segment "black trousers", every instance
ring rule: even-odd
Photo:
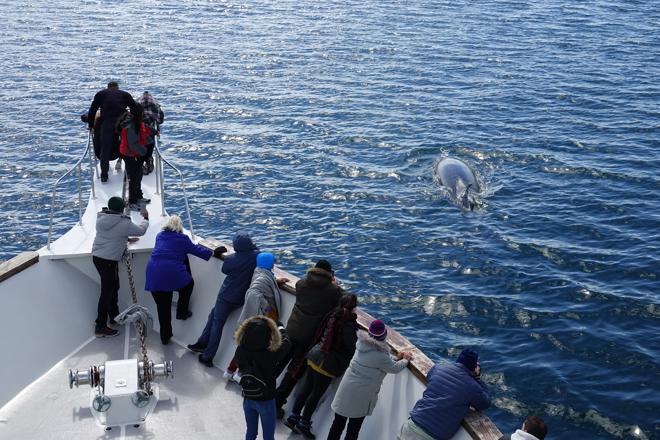
[[[106,327],[108,318],[112,319],[119,314],[118,305],[118,292],[119,286],[118,261],[109,260],[93,256],[93,263],[101,279],[101,292],[97,307],[96,330],[98,330]]]
[[[171,321],[171,306],[173,295],[173,291],[153,291],[152,295],[157,307],[157,311],[160,324],[160,337],[162,342],[168,341],[173,335]],[[179,299],[177,303],[177,316],[187,316],[189,302],[194,286],[194,281],[191,281],[189,284],[179,290]]]
[[[291,347],[286,357],[277,365],[276,370],[277,376],[279,376],[288,363],[289,367],[276,391],[276,405],[278,408],[284,406],[289,396],[297,383],[303,376],[307,368],[306,357],[310,347],[309,341],[299,341],[291,338]]]
[[[116,118],[109,118],[101,120],[101,126],[99,131],[100,137],[100,157],[101,177],[108,177],[109,161],[116,157],[116,150],[118,142],[118,136],[115,130],[115,126]]]
[[[336,413],[328,435],[327,440],[339,440],[348,419],[348,428],[344,440],[357,440],[363,422],[366,417],[352,418],[349,419]]]
[[[144,161],[143,157],[137,157],[121,156],[124,160],[126,168],[126,173],[129,180],[128,190],[129,200],[130,204],[136,203],[143,195],[141,188],[141,183],[143,175],[142,168]]]
[[[307,421],[311,421],[311,418],[321,398],[331,383],[333,379],[317,372],[309,367],[301,383],[301,387],[296,397],[292,410],[293,414],[299,414],[303,410],[301,419]]]

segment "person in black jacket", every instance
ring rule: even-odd
[[[119,139],[119,134],[116,129],[117,121],[124,113],[128,107],[132,110],[135,108],[136,104],[132,96],[128,93],[119,89],[117,82],[113,81],[108,83],[107,88],[96,93],[88,111],[88,125],[91,132],[94,128],[94,123],[97,110],[101,110],[99,131],[100,137],[100,149],[101,181],[105,183],[108,179],[109,161],[117,157],[118,153]]]
[[[278,376],[289,362],[287,370],[277,390],[276,401],[278,412],[278,418],[283,418],[284,412],[283,407],[296,384],[304,374],[306,367],[305,360],[308,352],[315,342],[314,336],[319,326],[327,314],[337,307],[343,291],[337,283],[330,263],[326,260],[320,259],[313,268],[309,269],[304,277],[296,283],[296,296],[295,303],[287,323],[287,331],[291,340],[292,348],[286,358],[278,367]]]
[[[350,294],[342,296],[339,306],[327,315],[317,333],[317,344],[312,347],[307,357],[308,368],[297,392],[291,415],[287,418],[284,424],[295,432],[303,434],[306,438],[315,439],[315,435],[311,431],[311,418],[321,398],[330,385],[333,379],[342,375],[349,365],[355,351],[357,339],[357,315],[353,312],[357,305],[357,299],[355,295]]]
[[[245,440],[252,440],[257,438],[259,418],[261,420],[264,440],[274,440],[276,417],[275,400],[276,366],[286,354],[290,347],[290,342],[287,334],[283,327],[278,325],[271,319],[260,314],[247,319],[240,325],[235,334],[237,348],[234,356],[240,370],[243,374],[240,382],[244,399],[243,404],[247,428]]]

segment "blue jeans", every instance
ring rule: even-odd
[[[275,399],[263,401],[244,399],[243,406],[247,428],[245,440],[256,440],[258,433],[258,426],[259,418],[261,418],[261,422],[264,440],[274,440],[275,427],[276,423],[276,416]]]
[[[218,296],[215,306],[211,311],[208,317],[207,322],[201,336],[198,339],[197,344],[207,347],[202,356],[208,360],[212,360],[216,355],[222,335],[223,328],[228,317],[233,311],[243,306],[225,301]]]

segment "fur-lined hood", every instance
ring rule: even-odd
[[[382,351],[388,353],[390,352],[389,346],[387,345],[386,341],[379,341],[370,336],[367,332],[363,330],[359,330],[357,336],[358,339],[356,349],[364,352],[374,350]]]
[[[253,352],[267,350],[271,352],[276,352],[280,347],[282,343],[282,339],[276,323],[271,319],[265,316],[259,315],[248,318],[242,322],[236,331],[234,336],[237,344],[247,351]]]

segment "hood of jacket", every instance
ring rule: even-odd
[[[256,247],[248,233],[244,231],[238,231],[232,241],[233,247],[235,252],[242,252],[251,251],[257,248]]]
[[[111,229],[121,222],[124,219],[129,217],[117,212],[109,210],[105,207],[102,211],[97,214],[97,220],[96,224],[97,230],[107,231]]]
[[[370,336],[367,332],[363,330],[359,330],[357,334],[357,339],[356,350],[361,352],[378,351],[389,353],[389,347],[385,341],[379,341]]]
[[[244,350],[254,352],[267,350],[271,352],[276,352],[280,347],[282,342],[280,333],[275,322],[268,318],[261,316],[254,316],[245,320],[238,328],[235,333],[235,338],[237,345],[241,346]]]
[[[527,432],[520,429],[517,429],[511,436],[511,440],[539,440],[537,437]]]
[[[324,269],[314,267],[307,270],[306,276],[308,285],[315,288],[323,287],[332,283],[332,273]]]

